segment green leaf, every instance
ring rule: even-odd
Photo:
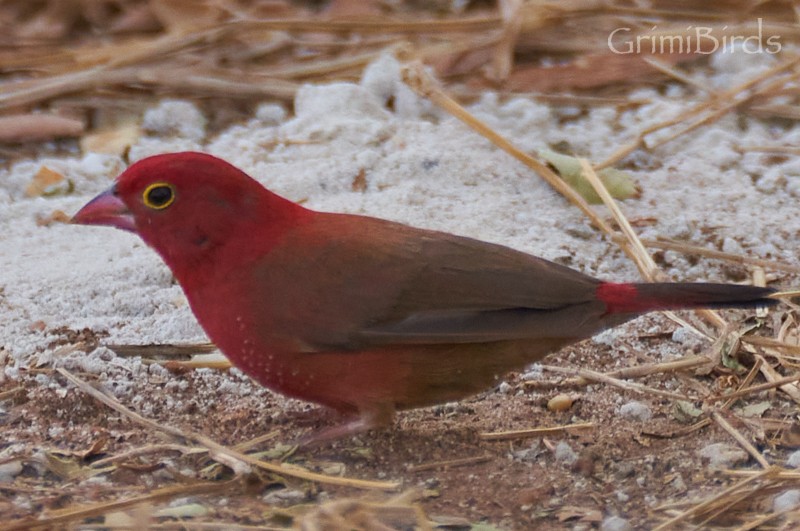
[[[590,183],[583,177],[580,161],[574,157],[558,153],[548,149],[538,151],[539,156],[555,168],[556,172],[588,202],[594,204],[602,203],[602,201]],[[622,200],[638,196],[640,191],[632,176],[627,172],[611,168],[604,168],[596,173],[613,197]]]

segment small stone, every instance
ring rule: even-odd
[[[271,104],[263,104],[258,106],[255,113],[256,119],[257,119],[266,125],[277,125],[286,120],[286,111],[281,105]]]
[[[601,531],[630,531],[632,528],[631,524],[625,519],[618,516],[611,516],[604,519],[600,527]]]
[[[22,461],[18,460],[15,460],[0,464],[0,483],[9,483],[13,481],[15,477],[21,473],[23,469]]]
[[[796,509],[800,504],[800,490],[796,489],[791,489],[775,497],[773,501],[773,510],[776,512],[781,512]]]
[[[513,389],[511,385],[504,381],[502,382],[501,382],[498,388],[498,391],[503,394],[509,394],[511,393]]]
[[[538,439],[527,448],[515,451],[512,452],[512,457],[517,460],[525,462],[534,462],[541,455],[542,451],[540,447],[540,442]]]
[[[543,374],[543,370],[541,364],[532,364],[531,366],[527,367],[526,371],[520,376],[521,380],[525,381],[538,380],[542,378]]]
[[[206,119],[200,110],[192,102],[177,100],[163,100],[156,107],[146,111],[143,118],[143,128],[149,132],[161,136],[175,135],[197,141],[203,140],[206,133]]]
[[[706,446],[697,453],[701,458],[708,459],[710,469],[723,469],[730,468],[738,464],[744,463],[749,459],[749,455],[739,447],[724,443],[714,443]]]
[[[566,441],[560,441],[556,447],[555,452],[555,457],[558,462],[564,463],[568,465],[571,465],[577,461],[578,457],[576,453]]]
[[[671,486],[678,491],[683,492],[687,491],[687,486],[681,474],[677,474],[671,482]]]
[[[637,401],[630,401],[620,406],[619,413],[622,417],[643,422],[649,421],[652,417],[652,412],[648,405]]]
[[[788,457],[787,462],[787,466],[793,468],[800,468],[800,450],[794,452]]]
[[[306,501],[306,494],[300,490],[292,489],[280,489],[266,494],[262,499],[266,503],[278,505],[294,505]]]

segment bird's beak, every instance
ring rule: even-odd
[[[111,188],[93,199],[79,210],[72,218],[71,223],[89,225],[102,225],[115,227],[124,230],[132,232],[136,232],[136,225],[132,214],[125,204],[117,197],[113,188]]]

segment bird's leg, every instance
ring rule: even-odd
[[[372,404],[368,407],[359,409],[359,416],[344,423],[328,427],[308,434],[302,437],[299,441],[299,446],[305,446],[334,440],[359,434],[369,430],[389,427],[392,423],[395,413],[395,407],[391,404]]]

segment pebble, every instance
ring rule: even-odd
[[[739,447],[724,443],[712,443],[699,450],[698,454],[700,457],[708,460],[710,469],[720,469],[731,468],[737,464],[744,463],[749,459],[749,455]]]
[[[796,509],[800,504],[800,490],[796,489],[791,489],[775,497],[773,501],[773,511],[778,512]]]
[[[0,483],[8,483],[13,482],[14,478],[22,472],[23,468],[22,462],[19,460],[15,460],[0,464]]]
[[[611,516],[604,519],[600,527],[601,531],[630,531],[632,528],[631,524],[625,519],[618,516]]]
[[[797,450],[790,455],[787,460],[787,466],[793,468],[800,468],[800,450]]]
[[[558,462],[564,463],[568,465],[571,465],[577,461],[578,457],[577,453],[575,452],[567,442],[561,440],[556,447],[555,452],[555,457]]]
[[[649,406],[643,403],[636,401],[630,401],[620,406],[619,413],[622,417],[643,422],[650,420],[652,417],[652,412]]]

